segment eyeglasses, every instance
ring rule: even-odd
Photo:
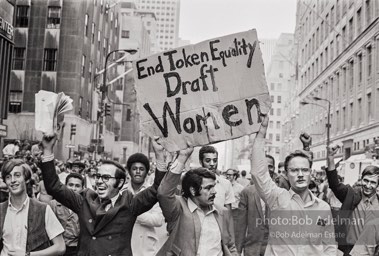
[[[100,178],[105,182],[109,181],[110,178],[117,178],[112,176],[111,176],[107,174],[102,174],[104,175],[99,174],[95,174],[94,176],[96,180],[99,180]]]
[[[301,170],[301,173],[305,175],[309,175],[311,171],[311,169],[309,168],[290,168],[288,169],[290,174],[293,175],[298,175]]]

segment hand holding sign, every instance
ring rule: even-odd
[[[141,130],[151,137],[159,136],[164,147],[171,152],[187,148],[188,141],[194,146],[202,145],[237,138],[247,134],[252,134],[257,132],[262,121],[261,114],[267,114],[271,106],[258,39],[255,30],[231,35],[206,41],[195,45],[179,48],[138,60],[133,63],[134,68],[138,102],[141,115]]]

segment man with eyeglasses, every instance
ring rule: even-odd
[[[359,239],[366,224],[367,223],[379,217],[379,196],[375,193],[379,185],[379,167],[371,165],[365,168],[362,173],[361,186],[355,189],[350,186],[351,185],[344,184],[338,179],[338,175],[334,161],[334,156],[337,152],[337,148],[329,148],[328,168],[327,168],[326,173],[330,188],[340,202],[342,202],[341,208],[337,215],[337,219],[340,219],[336,226],[336,232],[339,249],[344,252],[344,255],[349,255],[350,252]],[[362,244],[355,246],[355,254],[361,249]],[[363,253],[362,255],[371,255],[369,254]]]
[[[331,220],[332,218],[330,207],[327,203],[317,198],[307,189],[311,179],[311,173],[312,161],[307,154],[301,151],[294,152],[286,157],[284,164],[286,173],[291,186],[290,190],[279,188],[269,175],[266,160],[263,149],[265,145],[265,139],[268,123],[268,116],[264,116],[258,133],[252,144],[251,165],[251,175],[257,190],[260,196],[268,206],[270,210],[270,218],[265,220],[268,222],[270,232],[265,255],[284,255],[288,256],[319,255],[336,255],[337,251],[334,236],[334,228]]]
[[[61,183],[55,171],[54,162],[53,148],[56,141],[56,136],[53,137],[44,137],[42,141],[43,149],[43,155],[41,166],[42,173],[47,192],[53,196],[56,200],[78,214],[81,229],[78,247],[78,256],[87,255],[99,256],[110,255],[132,255],[131,244],[131,237],[134,224],[138,216],[152,208],[157,202],[157,189],[165,173],[161,170],[157,170],[153,185],[133,196],[133,194],[127,190],[119,193],[125,181],[126,171],[119,163],[108,160],[103,160],[95,176],[97,192],[86,188],[78,194],[71,190]],[[157,160],[164,162],[164,157],[163,148],[153,140],[153,148],[155,152]]]

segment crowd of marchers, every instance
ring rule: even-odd
[[[33,145],[16,141],[3,149],[4,159],[1,164],[0,193],[0,256],[36,256],[59,255],[102,256],[106,255],[121,256],[166,256],[170,255],[193,256],[245,256],[278,255],[282,256],[341,255],[379,255],[379,197],[377,193],[379,182],[379,166],[367,166],[354,186],[346,185],[336,171],[338,164],[334,162],[335,149],[328,148],[327,166],[322,170],[312,170],[311,138],[306,132],[299,136],[304,148],[291,152],[283,162],[276,164],[272,156],[265,154],[264,150],[268,119],[267,115],[263,119],[260,130],[250,143],[250,173],[233,169],[222,170],[218,168],[219,155],[215,147],[209,145],[201,147],[198,155],[201,168],[189,168],[189,160],[193,150],[192,145],[173,154],[168,153],[160,143],[159,137],[152,141],[155,156],[153,165],[148,157],[141,153],[135,153],[128,158],[126,166],[111,160],[89,161],[76,160],[64,162],[55,158],[54,149],[57,140],[56,136],[43,137],[41,142]]]

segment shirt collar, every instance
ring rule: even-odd
[[[116,196],[112,197],[111,200],[112,207],[114,207],[116,202],[120,195],[120,193],[117,193]]]
[[[314,205],[317,201],[317,203],[321,200],[318,198],[308,189],[309,194],[311,198],[311,201],[305,204],[305,207],[308,207]],[[299,195],[295,192],[292,190],[292,186],[289,191],[289,192],[291,196],[292,199],[294,197],[297,196],[301,199]]]
[[[146,178],[143,184],[140,188],[138,192],[135,192],[131,184],[131,183],[130,181],[127,185],[127,190],[131,192],[134,195],[144,190],[148,187],[149,187],[149,184],[147,179]]]
[[[376,193],[370,197],[365,196],[362,192],[362,201],[365,202],[367,201],[372,205],[377,197]]]
[[[188,198],[187,203],[189,209],[191,213],[195,212],[197,210],[201,210],[192,200],[191,198]],[[204,214],[207,215],[208,215],[208,214],[213,212],[218,213],[217,209],[216,209],[213,204],[210,209],[211,210]]]
[[[20,211],[24,209],[26,209],[26,208],[29,204],[30,199],[29,198],[28,196],[27,196],[20,209],[16,209],[12,204],[11,202],[11,198],[9,198],[8,203],[8,207],[9,207],[14,210],[16,211]]]

